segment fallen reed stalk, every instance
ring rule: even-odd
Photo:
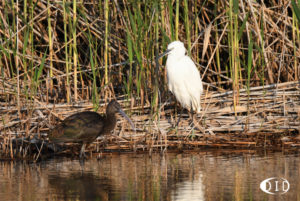
[[[162,107],[159,111],[160,117],[156,120],[152,119],[149,114],[151,106],[146,104],[144,107],[145,115],[139,115],[140,108],[124,108],[132,111],[132,118],[137,129],[137,133],[133,133],[129,126],[122,120],[118,123],[113,135],[104,137],[112,140],[108,143],[102,144],[103,138],[102,136],[95,144],[91,146],[91,150],[96,151],[149,151],[170,149],[193,149],[201,147],[246,148],[250,149],[262,147],[266,148],[277,146],[297,147],[300,146],[298,137],[300,129],[300,82],[288,82],[276,85],[269,85],[262,87],[253,87],[248,90],[241,90],[240,95],[239,106],[234,108],[232,95],[233,91],[229,91],[224,93],[210,92],[202,99],[203,110],[197,117],[198,125],[193,125],[186,114],[181,119],[180,125],[175,129],[176,122],[173,116],[173,110],[174,104],[170,102],[162,103]],[[52,112],[63,119],[73,113],[92,109],[92,103],[83,102],[83,103],[72,106],[68,104],[49,104],[45,107],[36,107],[35,110],[40,112],[34,112],[30,120],[31,136],[39,136],[46,139],[48,130],[54,125],[56,121],[50,121],[46,117],[49,113],[50,107]],[[4,120],[0,125],[0,130],[4,132],[1,151],[7,150],[12,139],[19,139],[26,130],[21,131],[18,125],[27,123],[21,120],[9,121]],[[124,105],[128,104],[126,100],[119,100]],[[17,116],[17,109],[10,111]],[[31,137],[21,143],[29,142]],[[28,150],[26,143],[22,146]],[[41,150],[37,149],[39,157]],[[6,135],[9,140],[4,140]],[[1,109],[6,108],[2,104]],[[104,107],[100,107],[102,113]],[[11,114],[6,117],[12,117]],[[25,112],[27,108],[23,108]]]

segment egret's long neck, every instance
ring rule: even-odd
[[[178,61],[185,56],[185,54],[169,54],[167,60],[167,62],[173,62],[171,63],[176,62]]]
[[[175,49],[168,54],[168,59],[169,57],[171,58],[175,60],[175,59],[178,60],[183,57],[184,57],[186,52],[185,49]]]

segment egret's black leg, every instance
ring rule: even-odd
[[[197,120],[198,119],[193,117],[196,116],[197,117],[197,113],[193,111],[193,110],[192,108],[190,112],[190,116],[192,123],[192,127],[195,127],[201,131],[201,132],[205,133],[205,130],[201,127],[197,121]]]
[[[190,117],[193,124],[195,125],[194,118],[194,112],[192,108],[192,106],[190,112]]]
[[[196,127],[194,126],[199,127],[197,126],[198,124],[196,120],[194,117],[196,114],[193,110],[193,108],[191,104],[191,109],[189,113],[189,114],[193,127]]]
[[[178,127],[179,125],[180,120],[182,113],[183,108],[181,107],[180,111],[180,115],[178,115],[178,109],[177,104],[178,106],[177,101],[177,99],[175,99],[175,101],[174,114],[176,125],[175,123],[174,127]]]
[[[174,126],[174,127],[178,126],[178,119],[177,106],[177,101],[175,98],[174,111],[174,116],[175,122],[177,122]]]
[[[86,157],[85,152],[86,143],[83,143],[83,144],[81,148],[80,155],[80,159],[84,159]]]
[[[189,116],[192,122],[193,124],[194,122],[193,113],[194,115],[192,104],[191,102],[190,107],[191,109],[189,111]]]
[[[183,108],[181,106],[180,113],[180,114],[176,124],[176,127],[178,127],[180,122],[183,111]]]
[[[84,159],[80,159],[79,162],[81,170],[81,174],[83,174],[84,173],[84,169],[85,161]]]

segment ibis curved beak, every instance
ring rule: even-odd
[[[120,107],[118,111],[128,122],[129,122],[133,130],[136,131],[136,129],[132,121],[131,120]]]

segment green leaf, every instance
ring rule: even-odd
[[[47,48],[42,59],[40,66],[37,71],[37,67],[35,73],[35,82],[38,83],[38,81],[42,73],[44,66],[47,54],[46,53],[48,50],[48,48]]]
[[[246,15],[245,19],[244,19],[239,31],[238,38],[238,40],[240,40],[244,30],[246,26],[247,21],[249,16],[249,11]]]
[[[247,72],[248,75],[247,80],[247,86],[249,89],[250,85],[251,71],[252,67],[253,51],[253,42],[251,32],[250,33],[250,42],[248,48],[248,57]]]
[[[298,5],[296,4],[295,0],[292,0],[291,4],[292,3],[293,10],[298,20],[299,23],[300,21],[300,9]]]
[[[233,0],[233,12],[236,14],[238,14],[239,4],[239,0]]]

